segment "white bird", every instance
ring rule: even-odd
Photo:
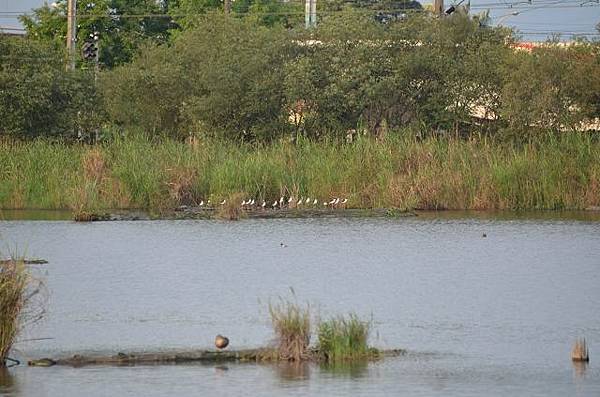
[[[280,207],[283,203],[284,199],[283,197],[280,197],[279,201]]]
[[[220,204],[220,205],[224,205],[226,202],[225,198]]]
[[[272,205],[273,209],[274,208],[277,206],[278,202],[276,199]]]
[[[341,203],[344,204],[346,204],[348,201],[348,199],[346,198],[344,198]]]
[[[246,201],[247,200],[243,200],[241,204],[242,207],[246,205],[247,204]]]
[[[293,201],[293,197],[290,197],[288,200],[288,204],[292,202]]]
[[[204,205],[204,201],[202,199],[201,202],[200,201],[199,206],[203,206]]]
[[[303,203],[304,199],[302,198],[300,198],[297,203],[298,205]]]
[[[315,198],[313,202],[313,205],[317,205],[318,204],[318,200]]]
[[[329,204],[327,202],[323,202],[323,206],[327,206]]]
[[[210,205],[211,204],[211,200],[208,200],[207,203],[207,205]]]
[[[255,199],[252,199],[250,203],[251,206],[254,206],[255,204]]]
[[[336,199],[332,199],[329,203],[331,205],[335,204]]]
[[[334,204],[334,205],[338,205],[340,201],[340,198],[336,198]]]
[[[263,202],[261,206],[263,209],[264,209],[266,205],[266,201],[263,200]]]
[[[305,202],[307,204],[311,203],[310,202],[310,198],[307,198]]]

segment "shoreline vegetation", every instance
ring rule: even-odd
[[[13,252],[9,259],[0,260],[0,368],[19,364],[19,361],[9,357],[13,346],[20,332],[25,328],[40,320],[45,312],[45,297],[43,293],[44,287],[43,282],[32,275],[32,271],[26,265],[48,263],[43,260],[28,260]]]
[[[418,210],[576,210],[600,207],[600,141],[590,133],[566,133],[522,144],[499,142],[489,138],[473,136],[469,139],[440,137],[420,139],[401,130],[382,139],[361,136],[353,142],[303,140],[268,144],[238,144],[212,139],[196,141],[194,145],[169,139],[152,140],[142,136],[133,136],[98,145],[55,143],[39,140],[29,142],[7,141],[0,142],[0,209],[71,209],[75,215],[87,214],[92,218],[115,208],[148,211],[153,218],[172,213],[177,209],[209,207],[209,199],[220,218],[237,219],[247,214],[285,209],[292,213],[313,212],[317,215],[324,210],[370,210],[386,208],[399,212]],[[329,204],[335,198],[347,199],[347,203]],[[255,202],[242,208],[241,204],[246,200]]]
[[[210,9],[189,19],[173,15],[181,24],[156,26],[148,41],[130,42],[138,26],[126,24],[99,37],[102,66],[78,59],[73,70],[65,70],[64,41],[56,42],[55,29],[65,28],[64,8],[41,7],[33,12],[40,18],[23,18],[28,34],[21,38],[0,36],[1,80],[5,82],[0,96],[0,136],[0,209],[69,209],[79,221],[111,219],[113,209],[146,211],[150,218],[204,217],[235,220],[245,217],[340,216],[372,214],[401,215],[417,210],[576,210],[600,208],[600,99],[600,42],[580,39],[563,46],[554,41],[522,49],[517,31],[492,25],[488,15],[470,15],[467,9],[439,18],[429,11],[381,19],[376,9],[358,5],[323,14],[316,29],[305,30],[301,18],[257,19],[251,8],[234,17]],[[156,4],[148,9],[148,15],[170,13]],[[81,43],[93,32],[79,29]],[[105,19],[99,6],[97,23]],[[277,2],[277,8],[294,5]],[[136,218],[134,214],[116,219]]]
[[[275,338],[275,346],[271,346],[252,349],[235,349],[203,350],[193,349],[187,350],[128,353],[119,352],[115,355],[88,355],[76,354],[70,357],[48,358],[35,359],[27,362],[29,366],[47,367],[57,365],[64,365],[76,367],[92,365],[172,364],[196,362],[205,363],[234,362],[311,362],[327,364],[336,364],[358,362],[365,362],[404,355],[407,351],[402,349],[393,349],[381,350],[368,346],[369,334],[372,326],[371,322],[361,320],[357,315],[352,313],[346,316],[338,316],[322,321],[313,317],[310,305],[304,306],[298,303],[292,290],[293,300],[285,300],[281,298],[276,302],[269,302],[269,314]],[[313,321],[316,322],[317,345],[311,345],[311,338],[313,331]]]

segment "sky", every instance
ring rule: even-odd
[[[493,23],[517,28],[522,34],[522,41],[536,41],[545,40],[551,33],[561,33],[563,39],[567,40],[571,38],[571,33],[585,33],[590,38],[600,39],[598,32],[595,27],[600,21],[600,0],[471,0],[471,13],[477,13],[489,8]],[[28,12],[33,8],[41,6],[44,2],[43,0],[0,0],[0,27],[22,27],[15,16],[7,16],[6,13],[17,12],[21,13]],[[446,8],[457,1],[444,0]],[[426,5],[431,0],[423,0],[421,4]]]

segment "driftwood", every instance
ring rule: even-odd
[[[109,356],[91,355],[87,356],[77,354],[71,357],[63,358],[45,358],[28,361],[28,366],[34,366],[46,367],[58,365],[77,367],[96,365],[108,365],[119,366],[142,365],[177,364],[186,363],[253,362],[273,362],[278,360],[277,350],[272,348],[260,348],[258,349],[232,350],[219,351],[205,350],[175,351],[167,352],[120,353]],[[405,354],[405,350],[397,349],[380,351],[376,358],[399,356]]]
[[[25,264],[47,264],[48,262],[47,260],[41,259],[24,259],[21,261]],[[0,260],[0,265],[5,265],[9,264],[14,260],[10,259],[2,259],[4,260]]]

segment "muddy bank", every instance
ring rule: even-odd
[[[257,362],[278,361],[278,354],[276,349],[270,348],[261,348],[257,349],[229,350],[220,351],[208,350],[196,350],[182,351],[127,353],[120,352],[114,355],[81,355],[77,354],[70,357],[42,358],[28,361],[28,366],[48,367],[58,365],[77,367],[96,365],[111,365],[115,366],[144,365],[176,364],[191,363],[246,362]],[[396,357],[406,354],[406,350],[401,349],[379,350],[368,359],[379,359],[387,357]],[[318,358],[318,351],[313,351],[313,356]]]
[[[269,209],[243,210],[239,214],[239,219],[286,219],[309,218],[350,218],[373,217],[405,217],[418,216],[414,211],[404,211],[396,209],[385,209],[380,209]],[[82,221],[121,221],[154,220],[159,219],[163,220],[210,219],[219,219],[219,208],[195,207],[182,206],[176,209],[154,214],[142,211],[117,211],[105,213],[89,214],[79,219],[75,216],[75,220]]]

